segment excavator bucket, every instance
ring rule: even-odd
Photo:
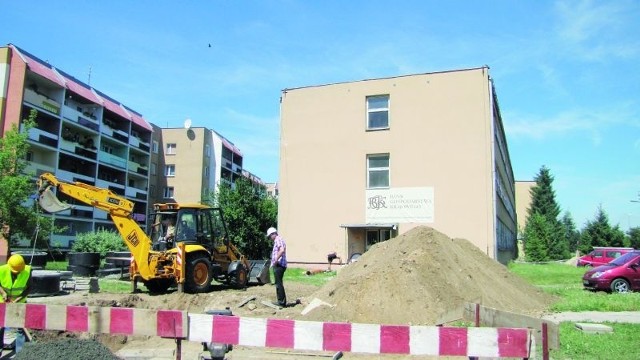
[[[270,277],[270,260],[248,260],[250,268],[248,282],[252,285],[262,285],[267,284],[271,282]]]
[[[38,200],[40,205],[46,212],[51,213],[56,213],[67,210],[71,209],[72,207],[71,205],[61,202],[49,188],[41,192]]]

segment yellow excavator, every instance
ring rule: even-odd
[[[147,234],[132,217],[134,203],[108,189],[104,189],[80,182],[68,182],[60,180],[52,173],[44,173],[37,178],[38,190],[38,202],[45,211],[53,213],[69,210],[72,206],[59,200],[53,190],[108,213],[131,253],[132,257],[130,276],[136,291],[136,284],[141,281],[151,293],[164,293],[174,284],[182,285],[185,292],[198,293],[209,291],[213,280],[230,285],[235,288],[243,288],[247,286],[250,263],[228,239],[226,226],[221,209],[200,204],[155,204]]]

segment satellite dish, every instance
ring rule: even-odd
[[[184,122],[184,128],[186,129],[190,129],[192,124],[192,120],[189,118],[187,118]]]

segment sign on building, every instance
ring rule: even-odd
[[[434,223],[434,191],[433,187],[415,187],[413,188],[397,188],[366,190],[366,223]]]

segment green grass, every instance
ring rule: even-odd
[[[285,273],[283,281],[289,281],[321,286],[336,276],[336,271],[324,272],[316,273],[311,275],[307,275],[307,270],[299,268],[288,268]],[[274,278],[272,273],[272,279]]]
[[[640,333],[640,325],[635,324],[603,323],[613,328],[613,332],[606,334],[593,334],[585,333],[577,329],[574,323],[570,322],[564,322],[560,324],[560,349],[550,351],[550,357],[555,360],[560,359],[604,359],[633,360],[640,359],[640,349],[639,345]]]
[[[600,291],[596,292],[582,289],[582,275],[586,272],[585,268],[556,263],[544,264],[533,264],[513,263],[508,266],[511,271],[547,292],[558,296],[561,299],[550,308],[554,312],[577,311],[640,311],[640,293],[613,294]]]
[[[45,267],[46,270],[62,271],[66,271],[67,270],[68,262],[66,261],[48,261]]]
[[[571,311],[575,312],[588,311],[640,311],[640,293],[616,294],[583,290],[581,279],[586,269],[562,264],[533,264],[513,263],[508,266],[511,271],[547,292],[559,296],[559,301],[552,306],[551,310],[555,312]],[[560,326],[560,349],[550,351],[550,357],[554,359],[640,359],[640,349],[638,345],[640,337],[640,324],[629,324],[605,323],[613,328],[613,333],[605,334],[586,334],[577,329],[574,322],[563,322]]]

